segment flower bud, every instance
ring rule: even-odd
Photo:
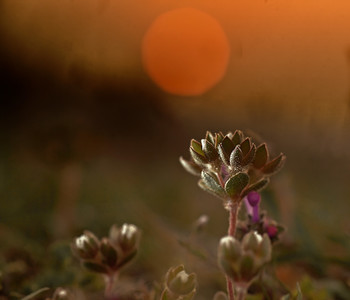
[[[271,259],[271,241],[266,233],[263,237],[255,232],[250,232],[244,236],[242,242],[240,242],[230,235],[221,239],[218,249],[218,261],[220,266],[227,275],[236,281],[245,282],[249,282],[256,276],[263,265]]]
[[[225,236],[227,237],[223,237],[220,241],[218,252],[218,256],[223,258],[228,261],[233,262],[239,259],[242,253],[240,242],[235,239],[234,237],[230,236]]]
[[[123,224],[122,228],[120,230],[118,237],[118,243],[121,249],[126,252],[130,252],[134,250],[137,246],[140,234],[140,232],[138,228],[134,225],[130,224]]]
[[[196,276],[194,273],[188,274],[185,270],[183,265],[180,265],[180,266],[172,268],[169,270],[166,276],[166,287],[170,292],[172,294],[176,296],[185,296],[195,292],[196,286],[197,285],[196,280]]]
[[[248,201],[251,206],[253,207],[257,206],[260,202],[260,198],[261,198],[259,193],[255,191],[252,191],[248,193],[247,198]]]
[[[72,246],[72,250],[75,252],[77,256],[83,259],[90,259],[94,258],[99,250],[99,242],[95,235],[89,231],[85,231],[84,234],[77,238],[75,240]]]
[[[244,236],[243,240],[242,241],[242,245],[245,251],[249,251],[249,250],[253,252],[257,252],[259,248],[259,244],[261,243],[263,239],[261,235],[254,231],[255,232],[250,232]]]
[[[117,254],[117,250],[113,247],[107,238],[103,238],[101,241],[101,243],[100,250],[103,257],[103,262],[107,264],[108,266],[112,268],[116,265],[118,256]]]

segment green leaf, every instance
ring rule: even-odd
[[[202,152],[203,154],[204,155],[202,155],[195,151],[193,147],[191,146],[189,150],[190,150],[190,153],[193,160],[196,164],[201,165],[208,163],[208,161],[206,157],[205,158],[204,152]]]
[[[202,150],[201,144],[197,141],[193,139],[191,141],[191,146],[195,152],[204,157],[205,156],[203,151]]]
[[[213,144],[209,141],[205,139],[201,139],[202,149],[206,157],[209,161],[213,161],[219,157],[218,153]]]
[[[208,189],[213,192],[218,196],[222,198],[225,198],[226,196],[225,190],[223,188],[220,184],[215,174],[210,172],[204,171],[204,169],[201,173],[201,177],[203,181],[203,182],[207,188]]]
[[[251,140],[248,136],[240,145],[241,145],[241,149],[244,156],[247,155],[251,148]]]
[[[281,153],[280,155],[266,164],[261,170],[264,174],[272,174],[278,172],[283,166],[286,158],[284,154]]]
[[[222,144],[219,144],[218,148],[217,148],[220,158],[224,164],[229,165],[229,156],[224,149]]]
[[[250,185],[243,191],[242,195],[243,197],[247,195],[249,192],[254,191],[259,191],[266,187],[270,181],[269,178],[264,178]]]
[[[185,160],[183,157],[180,157],[179,160],[181,164],[184,168],[185,170],[191,174],[196,176],[200,176],[200,175],[202,168],[193,162]]]
[[[227,136],[225,136],[221,143],[222,146],[226,154],[229,156],[234,149],[234,145],[230,138]]]
[[[241,150],[240,145],[239,146],[238,144],[232,152],[230,156],[230,165],[236,170],[241,170],[242,168],[242,166],[243,154]]]
[[[220,132],[218,133],[216,133],[215,136],[215,148],[217,148],[219,144],[220,144],[224,137],[222,133]]]
[[[247,165],[252,162],[255,156],[256,148],[257,147],[253,144],[250,150],[245,156],[246,157],[244,157],[242,162],[243,166]]]
[[[268,159],[269,155],[266,143],[263,143],[257,147],[254,160],[253,159],[253,164],[255,168],[259,169],[263,167],[266,163]]]
[[[209,131],[207,131],[206,134],[206,139],[214,145],[215,145],[215,136]]]
[[[239,172],[227,180],[225,186],[225,190],[230,197],[238,197],[246,186],[248,185],[249,181],[249,177],[246,173],[240,172]]]
[[[234,145],[235,146],[240,144],[243,138],[243,134],[240,130],[236,130],[234,134],[233,135],[232,139],[231,139]]]

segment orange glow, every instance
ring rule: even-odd
[[[159,16],[151,25],[145,35],[143,40],[142,47],[143,63],[148,74],[157,85],[167,92],[174,94],[190,96],[202,94],[211,88],[221,80],[225,74],[230,54],[230,49],[228,40],[220,24],[211,16],[198,10],[190,8],[185,8],[167,12]]]

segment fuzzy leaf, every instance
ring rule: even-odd
[[[196,164],[201,165],[208,163],[208,161],[206,157],[205,158],[204,152],[202,152],[203,154],[204,155],[202,155],[195,151],[193,147],[191,146],[189,150],[190,150],[190,153],[193,160]]]
[[[232,152],[230,156],[230,165],[236,170],[241,170],[242,166],[243,154],[241,150],[240,145],[237,145],[233,151]]]
[[[191,174],[196,176],[200,176],[200,175],[202,168],[196,164],[191,161],[188,161],[186,160],[182,157],[180,157],[179,160],[181,164],[187,172],[191,173]]]
[[[223,188],[218,181],[218,180],[215,175],[215,174],[203,170],[201,173],[201,177],[203,181],[203,182],[207,188],[208,189],[213,192],[217,195],[222,198],[225,198],[226,195],[224,190]]]
[[[225,190],[230,197],[238,197],[246,186],[248,185],[249,181],[249,177],[246,173],[240,172],[239,172],[227,180],[225,186]]]
[[[269,178],[264,178],[250,185],[246,188],[242,194],[242,196],[246,196],[249,192],[254,191],[259,191],[266,187],[270,181]]]
[[[256,146],[253,144],[250,150],[245,156],[242,162],[242,163],[244,166],[247,165],[252,162],[255,156],[256,150]]]
[[[225,136],[221,143],[222,146],[226,154],[229,156],[234,149],[234,145],[230,138],[227,136]]]
[[[215,148],[217,148],[219,144],[220,144],[224,137],[222,133],[220,132],[218,133],[216,133],[215,136]]]
[[[218,148],[217,148],[220,158],[223,162],[224,164],[229,165],[229,156],[224,149],[222,145],[223,144],[219,144]]]
[[[207,131],[206,134],[206,139],[214,145],[215,145],[215,136],[211,133],[213,132]]]
[[[209,161],[213,161],[219,157],[218,153],[213,144],[209,141],[205,139],[201,139],[202,149],[206,157]]]
[[[243,134],[240,130],[236,130],[234,134],[233,135],[232,139],[231,139],[234,145],[235,146],[241,143],[241,142],[243,138]]]
[[[266,143],[263,143],[257,147],[254,160],[253,159],[253,164],[255,168],[259,169],[263,167],[266,163],[268,159],[269,155]]]
[[[247,155],[251,148],[251,140],[248,136],[240,145],[241,145],[241,149],[244,156]]]
[[[191,146],[195,152],[196,152],[200,155],[204,157],[205,156],[203,151],[202,150],[201,143],[200,143],[197,141],[193,139],[191,141]]]
[[[280,155],[269,162],[260,170],[265,174],[272,174],[278,172],[283,166],[286,158],[284,154],[281,153]]]

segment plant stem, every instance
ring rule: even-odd
[[[244,300],[247,292],[247,286],[248,288],[247,284],[241,283],[242,284],[237,284],[236,287],[237,296],[237,300]]]
[[[234,294],[233,282],[232,281],[228,276],[226,276],[227,290],[228,295],[229,299],[229,300],[233,300],[235,299]]]
[[[230,210],[229,211],[230,213],[229,218],[229,222],[228,235],[233,236],[235,235],[237,219],[238,207],[238,202],[232,202],[230,206]],[[227,293],[228,291],[229,300],[233,300],[235,299],[234,294],[233,281],[227,276],[226,275],[227,287]]]
[[[233,236],[235,235],[236,229],[237,218],[238,210],[238,206],[239,201],[231,203],[230,208],[229,222],[228,235]]]
[[[228,235],[233,236],[235,235],[237,219],[238,210],[239,204],[241,199],[234,199],[237,201],[232,201],[229,206],[229,213],[230,211],[229,220]],[[226,276],[227,290],[229,300],[235,300],[233,282],[228,276]],[[217,177],[221,186],[224,187],[225,184],[223,179],[219,172],[217,172]]]
[[[113,288],[115,276],[114,274],[107,274],[109,275],[105,275],[105,298],[108,299],[112,299],[114,297],[113,292]]]

